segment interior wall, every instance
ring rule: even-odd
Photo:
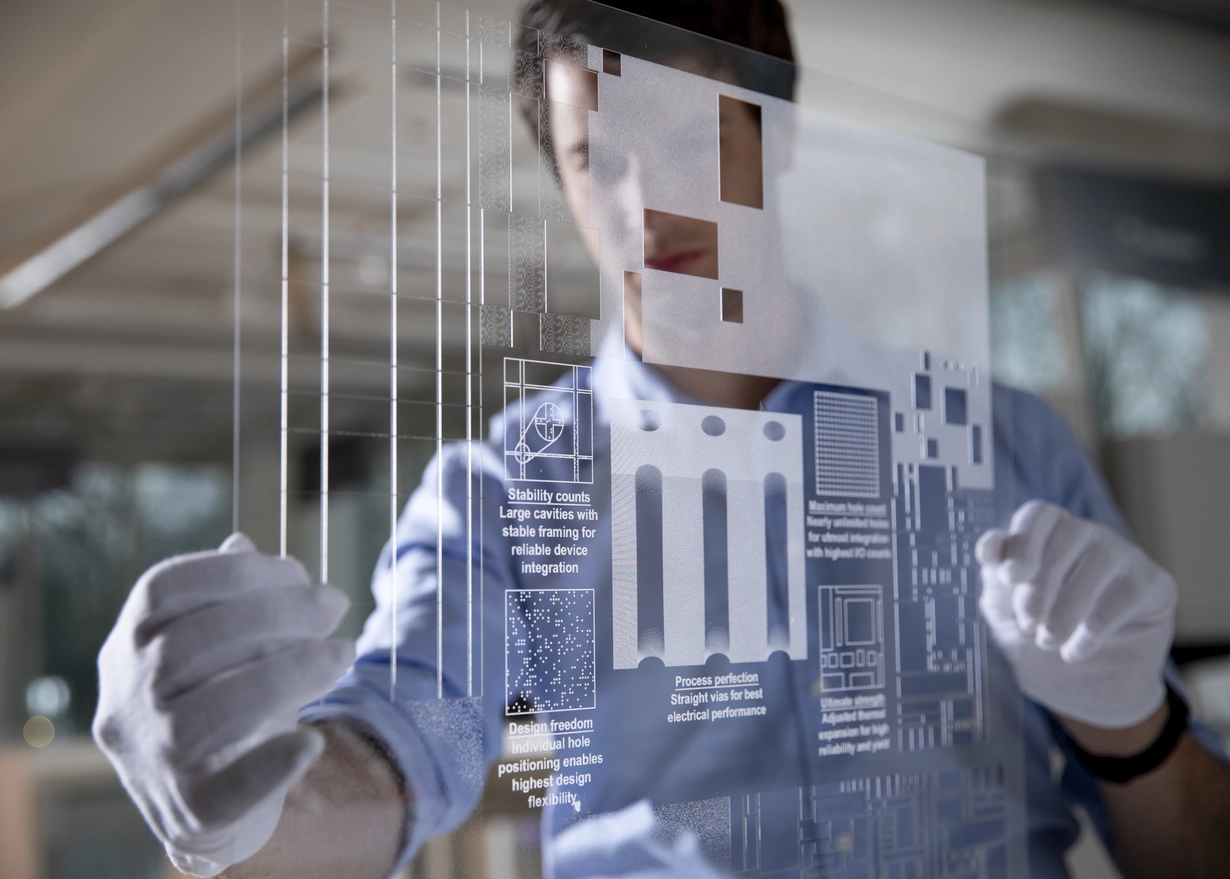
[[[1230,290],[1210,292],[1204,298],[1203,302],[1209,341],[1206,383],[1207,403],[1206,417],[1210,428],[1216,430],[1230,430]]]

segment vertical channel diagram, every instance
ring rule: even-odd
[[[658,657],[668,666],[701,665],[709,654],[722,653],[733,662],[762,662],[776,649],[798,660],[806,657],[803,514],[802,419],[798,415],[679,404],[611,399],[614,635],[614,667],[633,668],[645,657]]]

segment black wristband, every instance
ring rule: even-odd
[[[1127,757],[1117,757],[1091,754],[1080,747],[1069,737],[1069,744],[1074,755],[1082,766],[1098,779],[1115,784],[1124,784],[1159,767],[1171,755],[1188,726],[1188,706],[1177,691],[1167,682],[1167,701],[1169,708],[1169,717],[1158,737],[1143,751]]]

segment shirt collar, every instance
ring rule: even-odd
[[[594,389],[601,389],[595,396],[595,407],[598,420],[604,423],[609,422],[609,414],[606,410],[605,398],[630,399],[652,402],[668,402],[712,406],[713,404],[686,393],[674,386],[659,369],[642,361],[639,356],[628,347],[620,334],[610,334],[602,345],[594,364]],[[760,408],[766,411],[794,411],[801,382],[783,379],[762,401]]]

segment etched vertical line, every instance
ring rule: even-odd
[[[443,699],[443,588],[443,484],[444,480],[442,451],[443,443],[443,336],[442,323],[443,300],[442,243],[442,146],[441,126],[442,122],[441,85],[441,15],[439,1],[436,6],[435,84],[436,140],[436,306],[435,314],[436,354],[435,360],[436,389],[437,527],[436,559],[437,585],[437,696]]]
[[[466,342],[466,433],[467,465],[466,496],[466,535],[467,557],[466,581],[467,595],[467,695],[474,696],[473,673],[474,620],[473,615],[473,479],[472,414],[473,399],[472,390],[472,274],[473,270],[472,251],[472,205],[471,104],[470,10],[465,11],[465,98],[466,212],[466,307],[465,320]]]
[[[283,1],[282,70],[281,188],[281,233],[280,374],[279,531],[279,554],[285,558],[287,551],[288,479],[288,429],[289,313],[289,239],[288,216],[288,178],[289,156],[288,125],[289,93],[288,76],[289,36],[287,0]]]
[[[243,97],[242,58],[243,54],[242,29],[243,9],[242,0],[235,0],[235,35],[236,41],[235,70],[234,197],[233,264],[232,393],[232,533],[238,532],[240,525],[240,494],[241,398],[241,316],[242,294],[241,278],[242,207],[242,125]]]
[[[478,209],[478,278],[479,282],[478,297],[478,304],[480,319],[480,332],[478,366],[476,381],[478,386],[479,414],[481,420],[482,382],[483,373],[482,364],[482,309],[485,302],[485,215],[481,203]],[[484,480],[480,479],[478,490],[479,528],[480,551],[479,556],[478,587],[480,598],[478,609],[479,619],[477,623],[481,632],[483,624],[484,604],[482,598],[484,591],[484,557],[482,541],[485,535],[484,497]],[[483,80],[484,47],[480,39],[478,46],[477,68],[480,87],[480,96]],[[479,653],[478,667],[482,669],[482,638],[475,647]],[[480,167],[481,167],[483,144],[480,138]],[[478,695],[482,695],[482,680],[480,674],[479,691]],[[480,176],[480,189],[482,184]]]
[[[322,179],[321,188],[322,210],[321,280],[320,399],[320,583],[329,582],[329,437],[330,421],[329,402],[330,380],[330,137],[329,74],[330,49],[329,20],[330,0],[322,0],[322,28],[323,32],[322,59]]]
[[[397,681],[398,661],[398,615],[399,593],[397,537],[398,507],[398,394],[399,390],[398,373],[398,184],[397,119],[397,15],[396,0],[390,0],[391,26],[390,108],[391,112],[390,145],[391,152],[390,239],[390,472],[389,538],[392,591],[390,647],[390,702],[394,699]]]
[[[571,432],[572,436],[572,456],[573,482],[580,482],[580,463],[581,459],[580,448],[580,432],[576,427],[579,420],[580,404],[580,388],[579,369],[575,365],[571,368],[572,394],[572,415],[574,428]]]

